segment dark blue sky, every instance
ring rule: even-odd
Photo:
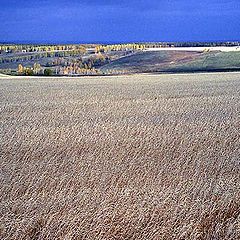
[[[204,41],[227,40],[240,40],[240,0],[130,0],[22,0],[0,0],[0,42],[7,41],[58,42],[113,42],[154,41]]]

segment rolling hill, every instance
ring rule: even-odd
[[[106,72],[109,71],[124,71],[133,73],[144,72],[184,72],[205,71],[209,71],[240,70],[240,52],[191,52],[169,51],[150,51],[148,52],[139,52],[132,55],[121,58],[114,61],[102,67],[101,66],[101,70]]]

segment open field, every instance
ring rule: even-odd
[[[216,71],[230,71],[228,70],[240,71],[240,51],[230,52],[202,52],[186,50],[186,51],[175,51],[173,47],[171,51],[162,49],[161,50],[149,51],[142,52],[138,53],[118,59],[112,62],[101,67],[101,71],[111,70],[142,73],[140,72],[171,72],[176,73],[181,72]]]
[[[211,73],[205,74],[139,75],[111,77],[59,78],[0,78],[0,165],[0,240],[51,239],[136,239],[140,240],[175,239],[198,239],[231,240],[240,239],[240,151],[239,117],[240,105],[240,73]]]

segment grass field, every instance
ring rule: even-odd
[[[109,77],[61,78],[0,78],[0,149],[1,153],[0,184],[0,239],[6,240],[39,239],[136,239],[140,240],[175,239],[198,239],[231,240],[240,239],[240,160],[239,112],[240,108],[240,73],[212,73],[210,74],[154,75],[140,75]]]
[[[174,73],[181,72],[210,71],[236,70],[240,71],[240,52],[202,52],[180,51],[167,51],[164,50],[160,51],[150,51],[137,53],[123,58],[118,59],[100,68],[104,71],[109,70],[124,70],[130,72],[176,72]]]

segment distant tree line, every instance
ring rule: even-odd
[[[102,52],[121,51],[136,51],[141,50],[139,51],[149,48],[160,48],[179,47],[206,47],[225,46],[240,46],[240,42],[155,42],[151,43],[139,43],[125,44],[105,45],[98,45],[94,48],[96,53]]]
[[[70,59],[60,58],[54,59],[52,62],[48,62],[45,66],[42,67],[39,63],[34,63],[32,67],[24,67],[23,64],[19,64],[18,67],[17,71],[18,75],[73,75],[84,75],[95,74],[99,73],[98,67],[102,66],[107,63],[111,61],[110,57],[103,55],[101,53],[87,59],[79,58],[68,58]],[[48,71],[51,70],[50,72]]]
[[[34,52],[44,52],[63,51],[75,51],[86,52],[86,47],[82,45],[16,45],[2,44],[4,45],[0,45],[0,53],[8,53],[25,52],[29,53]]]
[[[144,44],[146,48],[153,48],[176,47],[209,47],[226,46],[240,46],[240,42],[156,42],[152,43],[146,43]]]
[[[75,57],[82,56],[83,52],[80,50],[68,50],[70,51],[56,52],[49,52],[35,53],[22,55],[8,56],[7,55],[2,57],[0,57],[0,64],[3,63],[12,63],[36,60],[39,60],[44,58],[48,58],[65,57]]]
[[[114,45],[99,45],[95,47],[95,52],[97,53],[115,51],[133,51],[146,49],[144,48],[147,47],[143,44],[116,44]]]

